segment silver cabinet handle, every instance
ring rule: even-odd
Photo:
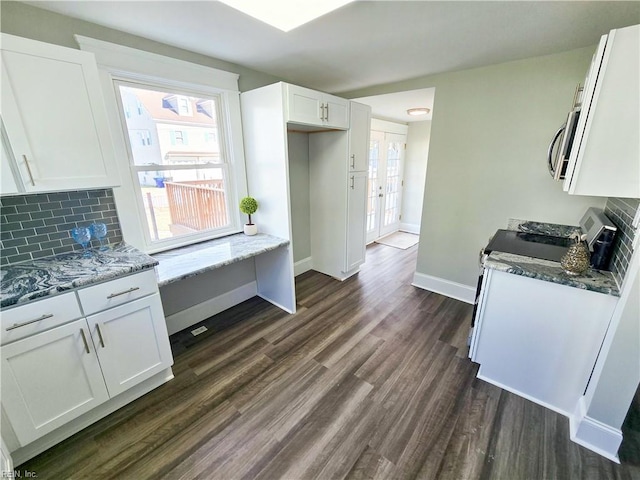
[[[124,291],[116,293],[113,293],[106,297],[108,299],[110,299],[118,296],[127,294],[140,289],[140,287],[133,287]]]
[[[26,155],[23,154],[22,156],[24,160],[30,180],[30,181],[33,187],[34,186],[36,185],[32,173],[29,162]]]
[[[325,109],[326,107],[326,117],[325,119],[328,123],[329,119],[329,103],[327,103]]]
[[[320,118],[323,122],[325,120],[324,115],[324,104],[323,102],[320,106]]]
[[[96,324],[96,328],[98,333],[100,343],[103,349],[104,347],[105,349],[105,345],[103,336],[99,324]]]
[[[45,314],[40,317],[39,318],[28,321],[21,323],[14,324],[11,326],[6,328],[6,331],[9,331],[18,328],[44,320],[50,318],[54,316],[53,314]]]
[[[354,169],[355,169],[355,154],[352,154],[351,157],[351,168]]]
[[[83,328],[80,329],[82,339],[84,344],[85,350],[87,354],[90,354],[90,351],[86,336]]]
[[[351,184],[350,188],[353,190],[355,187],[354,188],[354,183],[355,179],[354,176],[351,176]]]

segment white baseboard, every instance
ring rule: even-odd
[[[212,298],[166,317],[167,328],[170,335],[189,327],[210,317],[251,298],[257,295],[257,282],[253,281],[216,297]]]
[[[415,224],[401,223],[399,229],[401,231],[414,234],[420,234],[420,224]]]
[[[616,463],[620,463],[617,453],[623,438],[621,430],[612,427],[587,416],[584,401],[584,396],[579,401],[574,414],[570,416],[570,437],[572,441]]]
[[[412,285],[423,289],[444,295],[470,304],[474,304],[475,298],[476,288],[466,285],[439,278],[417,272],[415,272]]]
[[[297,276],[308,271],[313,269],[312,257],[308,257],[294,263],[294,276]]]

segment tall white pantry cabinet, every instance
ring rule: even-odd
[[[270,234],[293,241],[291,191],[297,187],[290,183],[289,170],[288,131],[308,133],[309,163],[310,244],[312,268],[342,281],[357,272],[364,261],[368,154],[371,112],[370,107],[333,96],[331,111],[342,109],[348,113],[348,122],[340,124],[346,128],[329,127],[320,110],[317,120],[308,114],[303,122],[295,111],[290,111],[298,87],[281,82],[242,93],[241,100],[249,193],[258,200],[260,206],[254,217],[261,232]],[[293,249],[289,248],[289,260],[281,265],[288,271],[293,264]],[[317,93],[319,98],[327,94]]]

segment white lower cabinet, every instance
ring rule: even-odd
[[[2,322],[2,406],[21,447],[27,445],[170,367],[173,362],[163,310],[155,281],[151,295],[149,282],[156,277],[151,270],[3,311]],[[85,317],[82,313],[97,311],[102,303],[101,297],[121,299],[137,294],[136,298]],[[123,290],[127,285],[138,285]]]
[[[2,404],[21,445],[25,445],[61,426],[105,401],[109,398],[94,345],[91,339],[86,320],[82,318],[65,325],[26,338],[2,347]]]
[[[349,175],[349,187],[347,201],[347,242],[345,268],[344,271],[349,272],[363,264],[365,262],[366,240],[366,209],[368,178],[368,172],[354,172]]]
[[[481,365],[477,377],[566,415],[570,415],[585,391],[616,304],[618,297],[485,268],[480,304],[476,316],[471,348],[471,359]]]
[[[94,342],[108,391],[111,397],[160,372],[172,363],[171,353],[166,326],[158,293],[88,317],[86,318]],[[158,322],[158,317],[164,321]]]

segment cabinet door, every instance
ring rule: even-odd
[[[617,301],[617,297],[489,269],[484,283],[480,309],[480,322],[476,323],[477,334],[474,360],[481,364],[477,377],[566,415],[571,414],[579,398],[583,395]]]
[[[351,124],[349,132],[349,167],[350,171],[368,171],[369,149],[371,122],[371,106],[361,104],[354,102],[350,102],[350,118]]]
[[[3,131],[0,133],[1,137],[0,139],[1,143],[0,150],[1,159],[0,170],[0,195],[19,193],[20,189],[14,175],[14,169],[15,165]]]
[[[348,197],[347,236],[345,272],[348,272],[364,263],[365,259],[366,241],[366,206],[367,184],[367,172],[357,172],[349,174]]]
[[[15,342],[2,347],[2,405],[8,416],[19,441],[23,446],[50,432],[107,400],[108,396],[98,360],[85,320],[80,319],[73,322]]]
[[[583,104],[569,161],[564,187],[570,194],[615,197],[640,198],[640,110],[638,106],[640,98],[640,25],[611,31],[606,40],[601,40],[585,87]]]
[[[286,117],[288,122],[312,125],[323,126],[324,110],[324,104],[321,92],[316,91],[302,87],[285,84],[287,103],[287,113]]]
[[[324,125],[329,127],[343,129],[349,129],[349,101],[345,99],[327,94],[324,94],[323,101],[325,110],[324,115]]]
[[[2,66],[2,115],[12,150],[26,189],[30,192],[78,189],[114,186],[118,183],[113,147],[95,61],[93,54],[3,34],[1,54]]]
[[[165,320],[159,294],[155,294],[88,317],[87,319],[110,396],[115,396],[170,366],[173,362]]]

